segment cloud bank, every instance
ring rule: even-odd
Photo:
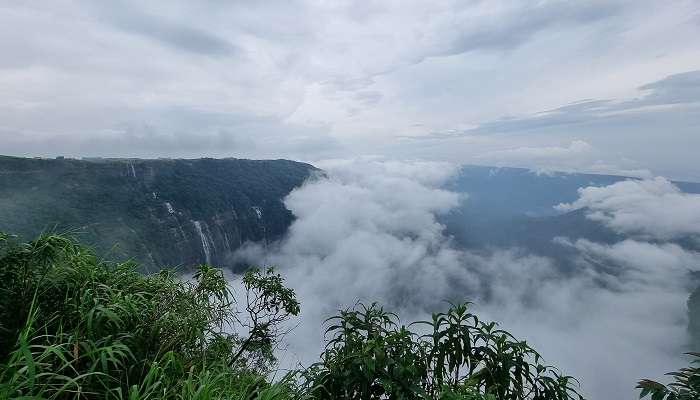
[[[588,218],[602,223],[618,232],[631,235],[637,235],[664,240],[700,235],[700,195],[684,193],[672,183],[663,177],[657,177],[653,179],[622,181],[606,187],[589,187],[579,189],[580,198],[571,204],[560,204],[556,208],[562,211],[569,211],[579,209],[586,209]]]
[[[699,265],[700,255],[673,244],[659,245],[633,240],[611,245],[559,238],[556,243],[576,250],[576,271],[562,271],[554,260],[529,254],[525,250],[503,249],[464,251],[453,244],[435,217],[469,198],[440,188],[455,170],[454,165],[419,162],[408,163],[357,160],[330,162],[322,166],[328,175],[309,182],[289,195],[285,203],[297,218],[285,239],[268,247],[249,245],[237,255],[249,261],[280,266],[290,286],[295,288],[302,305],[301,323],[288,338],[287,364],[297,359],[307,364],[316,360],[322,341],[321,322],[337,310],[357,303],[377,301],[398,312],[404,320],[422,319],[431,312],[445,308],[444,300],[461,301],[468,299],[476,302],[476,311],[484,318],[494,320],[541,351],[547,361],[580,378],[585,392],[592,398],[624,398],[636,396],[634,388],[637,378],[657,377],[684,364],[679,357],[686,342],[685,302],[688,294],[686,273]]]

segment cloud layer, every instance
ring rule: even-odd
[[[322,165],[329,176],[317,179],[294,191],[286,200],[286,205],[297,217],[285,239],[267,247],[250,245],[237,255],[249,261],[279,265],[290,285],[296,289],[303,308],[300,324],[290,336],[286,362],[297,359],[309,364],[317,357],[322,339],[320,327],[323,320],[338,309],[353,305],[358,301],[383,303],[407,320],[423,319],[429,312],[445,309],[445,301],[475,300],[477,312],[484,318],[495,320],[540,350],[547,361],[580,378],[585,391],[592,398],[624,398],[633,396],[636,379],[659,375],[683,365],[679,357],[687,340],[685,328],[685,303],[688,293],[686,273],[700,264],[700,255],[674,244],[655,244],[632,239],[616,244],[600,244],[584,240],[559,238],[552,246],[565,246],[576,250],[576,272],[563,272],[554,260],[529,254],[523,249],[496,249],[473,252],[456,248],[435,218],[468,198],[440,189],[441,185],[455,170],[451,164],[416,162],[407,163],[357,160],[331,162]]]
[[[631,235],[639,235],[664,240],[700,235],[700,195],[684,193],[672,183],[662,177],[646,180],[627,180],[604,187],[589,187],[579,189],[580,198],[571,204],[561,204],[556,207],[563,212],[583,208],[587,210],[587,218],[598,221],[618,232]]]

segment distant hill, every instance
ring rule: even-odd
[[[81,241],[95,246],[99,252],[114,258],[134,257],[147,269],[152,270],[167,266],[190,266],[206,262],[222,266],[230,264],[228,256],[245,241],[269,241],[281,237],[294,218],[281,201],[290,191],[304,182],[316,170],[312,165],[283,160],[199,159],[194,160],[174,159],[143,160],[139,159],[32,159],[0,156],[0,230],[30,238],[45,229],[74,230]]]
[[[442,221],[458,243],[469,248],[498,247],[522,247],[537,254],[556,257],[564,263],[569,259],[567,250],[551,242],[557,236],[588,239],[606,243],[611,243],[623,238],[598,223],[587,219],[584,209],[566,213],[554,209],[557,204],[574,202],[578,197],[578,188],[590,186],[605,186],[631,178],[622,176],[572,173],[538,174],[523,168],[500,168],[477,166],[464,166],[456,177],[446,184],[447,189],[468,195],[461,205],[442,217]],[[700,183],[674,182],[681,190],[690,193],[700,193]]]
[[[593,186],[605,186],[628,179],[637,179],[623,176],[576,173],[565,173],[539,174],[528,169],[480,166],[467,166],[462,167],[459,172],[446,186],[450,190],[469,194],[469,199],[465,206],[494,215],[515,215],[548,216],[561,214],[552,207],[562,202],[567,203],[575,201],[578,197],[577,190],[582,187]],[[700,183],[673,181],[682,190],[689,193],[700,193]]]

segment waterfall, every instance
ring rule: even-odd
[[[224,241],[226,249],[226,250],[230,252],[231,250],[229,239],[227,234],[224,228],[222,228],[221,231],[223,231]]]
[[[215,253],[217,252],[216,243],[213,239],[213,236],[209,227],[207,223],[205,221],[204,225],[205,235],[208,239],[210,247],[212,248]]]
[[[203,251],[205,255],[206,264],[211,265],[211,249],[209,240],[204,233],[201,225],[200,221],[193,221],[194,226],[200,237],[202,244]]]

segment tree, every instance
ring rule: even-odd
[[[276,274],[273,268],[267,268],[264,272],[257,268],[251,268],[245,274],[242,279],[244,285],[246,301],[245,310],[246,318],[236,318],[240,325],[249,328],[248,336],[242,343],[239,349],[231,359],[231,365],[236,365],[246,351],[257,356],[257,360],[274,360],[272,352],[276,341],[281,337],[280,326],[292,316],[296,316],[300,311],[300,306],[293,290],[285,287],[283,279],[280,274]]]

